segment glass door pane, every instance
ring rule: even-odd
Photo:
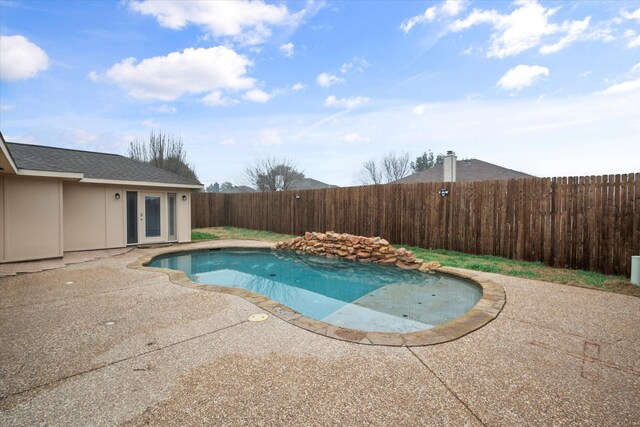
[[[137,216],[137,199],[138,195],[137,192],[127,192],[126,195],[127,223],[127,244],[133,244],[138,243],[138,235],[137,231],[138,227]]]
[[[160,196],[145,196],[145,233],[146,237],[158,237],[161,235],[160,206]]]
[[[168,235],[168,240],[177,240],[176,235],[176,193],[168,193],[168,230],[169,228]]]

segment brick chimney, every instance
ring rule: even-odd
[[[456,163],[457,157],[453,151],[449,150],[444,157],[443,168],[444,173],[443,182],[456,182]]]

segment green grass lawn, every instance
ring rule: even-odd
[[[251,240],[261,240],[275,243],[276,242],[284,240],[293,239],[295,236],[279,234],[266,231],[237,228],[226,226],[224,227],[212,227],[192,230],[192,240],[230,239]]]
[[[593,288],[640,297],[640,288],[630,283],[628,279],[622,276],[611,276],[589,271],[554,268],[539,262],[518,261],[500,257],[487,255],[472,255],[459,252],[443,250],[431,250],[415,247],[403,246],[415,253],[416,257],[428,261],[438,261],[444,266],[494,273],[575,286]],[[281,234],[265,231],[244,229],[231,227],[212,227],[192,230],[192,240],[229,239],[248,239],[275,242],[291,239],[295,236]]]
[[[191,235],[191,241],[210,240],[219,239],[220,237],[214,234],[208,233],[210,232],[205,232],[196,230],[192,230]]]

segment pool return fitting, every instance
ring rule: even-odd
[[[253,322],[261,322],[267,319],[268,317],[268,315],[264,313],[258,313],[250,316],[249,315],[248,321]]]

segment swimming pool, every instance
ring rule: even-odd
[[[395,267],[325,258],[288,252],[255,249],[217,249],[177,253],[157,256],[147,266],[183,271],[194,282],[244,289],[258,293],[287,306],[310,318],[341,327],[364,331],[405,333],[429,329],[459,317],[471,309],[482,298],[482,291],[475,283],[449,276],[401,270]]]

